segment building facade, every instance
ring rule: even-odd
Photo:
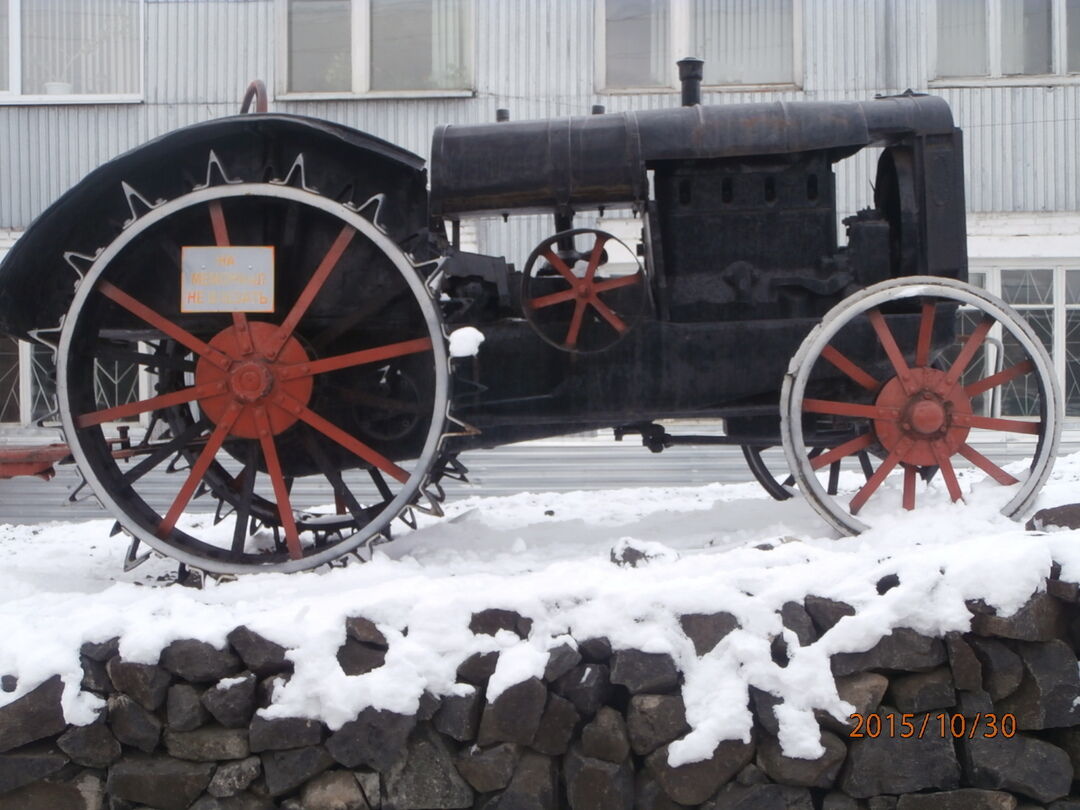
[[[356,127],[425,156],[436,124],[490,122],[501,107],[517,119],[588,114],[596,104],[613,111],[678,105],[675,60],[690,54],[705,59],[704,103],[862,99],[912,89],[945,97],[964,133],[972,279],[1017,305],[1051,351],[1066,396],[1067,414],[1080,423],[1080,0],[0,0],[0,255],[48,204],[100,163],[179,126],[235,113],[247,82],[262,77],[270,89],[270,110],[322,117]],[[0,338],[0,424],[30,425],[50,411],[50,354],[46,348]],[[469,246],[521,265],[534,245],[553,231],[550,220],[523,218],[478,221],[466,231]],[[875,154],[868,150],[837,173],[841,217],[869,203]],[[131,369],[101,368],[98,375],[106,398],[123,401],[145,385]],[[632,239],[640,227],[624,212],[609,212],[603,227]]]

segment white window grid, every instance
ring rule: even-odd
[[[369,0],[350,0],[351,91],[290,91],[288,87],[289,43],[288,10],[289,0],[276,0],[277,64],[283,67],[277,71],[275,98],[286,100],[324,100],[369,98],[373,99],[430,98],[465,98],[475,96],[475,0],[464,0],[462,13],[466,19],[465,32],[465,50],[468,60],[471,87],[460,89],[376,90],[370,90],[371,73],[370,69],[371,59],[370,36],[371,5]]]
[[[985,0],[988,73],[966,77],[938,77],[937,55],[939,51],[937,16],[939,5],[951,0],[938,0],[932,6],[933,19],[929,20],[927,29],[930,39],[930,51],[932,58],[930,87],[1030,86],[1035,85],[1074,84],[1080,81],[1080,71],[1069,71],[1067,61],[1067,0],[1051,0],[1051,28],[1052,72],[1048,74],[1003,74],[1001,70],[1002,58],[1001,36],[1002,24],[1001,0]]]
[[[662,85],[653,85],[642,87],[608,87],[606,73],[606,9],[608,0],[595,0],[594,13],[594,46],[595,60],[594,64],[595,82],[598,93],[611,95],[649,94],[674,92],[681,90],[676,61],[686,56],[698,56],[690,53],[692,38],[689,0],[667,0],[669,11],[669,51],[668,82]],[[793,75],[791,82],[773,83],[718,84],[702,84],[703,89],[726,91],[753,92],[801,89],[803,82],[803,0],[792,0]]]

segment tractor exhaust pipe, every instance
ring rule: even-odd
[[[687,57],[677,62],[681,86],[682,106],[693,106],[701,104],[701,86],[703,75],[703,60],[696,57]]]

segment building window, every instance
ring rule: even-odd
[[[676,60],[687,54],[704,59],[704,85],[711,86],[791,85],[798,81],[796,21],[798,0],[598,0],[598,21],[602,26],[603,55],[598,64],[601,87],[608,90],[665,89],[677,87]]]
[[[10,422],[15,423],[20,422],[20,403],[19,394],[20,386],[19,367],[19,344],[13,339],[0,337],[0,423]]]
[[[471,0],[286,0],[287,75],[285,93],[324,93],[328,94],[427,91],[463,91],[472,88]]]
[[[1080,72],[1080,0],[937,0],[937,78],[942,79],[973,77],[1002,78],[1062,74]]]
[[[60,97],[138,96],[141,83],[141,0],[0,0],[0,98],[30,98],[45,101]]]

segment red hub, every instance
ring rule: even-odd
[[[940,456],[950,457],[957,453],[966,441],[971,428],[954,424],[955,415],[970,415],[972,411],[971,400],[959,383],[949,384],[946,372],[931,368],[911,368],[904,379],[898,376],[891,379],[883,386],[876,400],[875,406],[899,413],[899,419],[874,419],[874,428],[880,442],[890,453],[899,450],[901,463],[916,466],[938,466]]]
[[[242,357],[223,369],[201,355],[196,368],[196,385],[224,383],[227,392],[199,398],[198,402],[204,414],[215,424],[222,422],[231,408],[242,408],[229,431],[230,436],[252,439],[261,437],[255,410],[267,403],[268,398],[276,392],[284,393],[304,406],[309,403],[314,379],[310,376],[283,375],[285,368],[309,362],[309,357],[297,339],[291,336],[275,354],[274,349],[278,326],[263,322],[248,322],[244,331],[236,325],[226,328],[213,338],[208,345],[230,357]],[[277,436],[297,421],[297,415],[276,407],[267,409],[270,433]]]

